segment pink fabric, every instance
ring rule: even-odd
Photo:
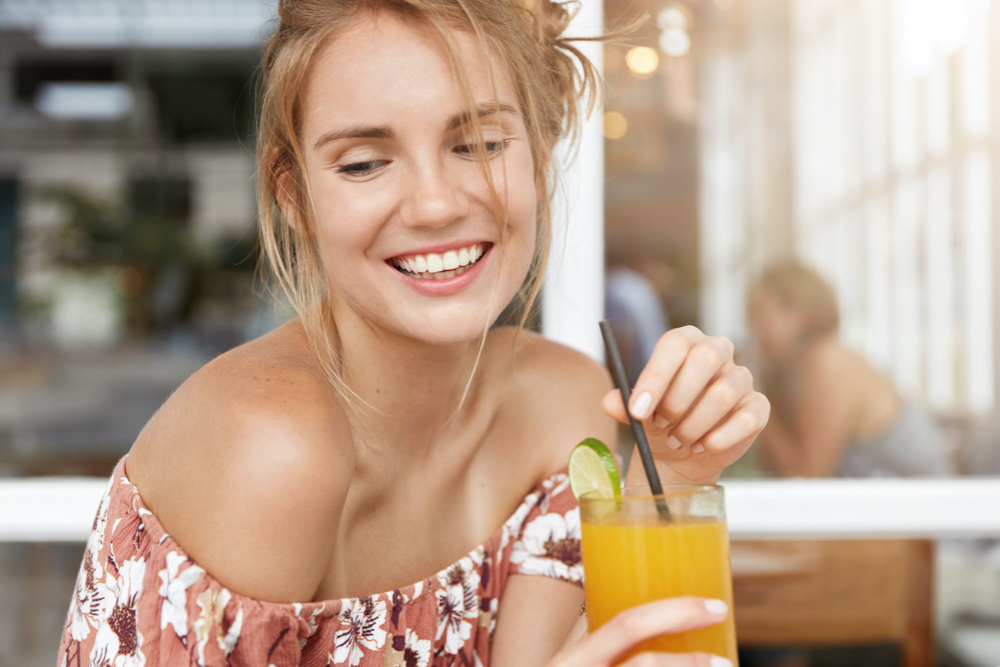
[[[100,505],[87,546],[61,642],[59,664],[64,667],[170,665],[239,666],[345,665],[367,667],[487,666],[497,611],[508,575],[515,573],[553,577],[582,585],[579,513],[564,471],[552,475],[529,494],[511,518],[482,545],[450,567],[412,586],[368,597],[289,604],[265,602],[230,592],[186,555],[143,504],[136,488],[125,477],[125,458],[117,466]]]

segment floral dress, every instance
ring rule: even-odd
[[[554,474],[529,493],[513,515],[488,540],[453,565],[414,585],[367,597],[288,604],[261,601],[229,591],[193,561],[145,507],[135,486],[126,478],[124,458],[118,464],[100,504],[84,556],[60,646],[59,667],[168,665],[301,666],[402,667],[454,666],[484,667],[489,664],[490,643],[499,604],[508,576],[515,573],[546,576],[582,585],[579,512],[564,471]]]

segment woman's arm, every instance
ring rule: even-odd
[[[622,656],[647,639],[664,634],[681,632],[722,622],[729,612],[724,602],[691,597],[666,599],[633,608],[621,613],[593,634],[586,634],[586,617],[581,615],[582,590],[572,584],[542,577],[512,575],[507,584],[494,633],[490,664],[494,667],[610,667]],[[638,655],[624,664],[629,667],[731,667],[728,659],[701,653],[670,654],[658,653]],[[544,605],[538,604],[538,600],[546,600]]]
[[[582,589],[577,585],[548,577],[512,574],[507,581],[497,618],[497,624],[492,639],[491,662],[492,667],[544,667],[562,649],[574,626],[581,616],[581,608],[584,598]]]

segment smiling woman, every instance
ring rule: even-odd
[[[116,469],[99,509],[63,637],[61,664],[346,665],[610,666],[647,637],[721,622],[718,600],[674,599],[631,610],[583,640],[582,627],[578,512],[564,465],[574,444],[587,437],[613,438],[625,407],[601,366],[575,352],[515,328],[489,328],[505,306],[519,295],[530,306],[537,294],[551,234],[549,207],[550,157],[555,143],[574,130],[579,102],[596,83],[594,70],[562,34],[572,16],[564,5],[544,0],[284,0],[262,64],[259,152],[260,216],[264,254],[278,284],[295,304],[298,316],[278,329],[217,358],[185,382],[153,418]],[[666,335],[637,384],[631,410],[645,424],[664,480],[708,483],[744,452],[765,421],[768,406],[733,360],[730,343],[687,329]],[[643,657],[651,664],[729,665],[723,657],[660,654]]]

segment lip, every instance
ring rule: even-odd
[[[490,244],[476,264],[460,275],[445,280],[431,280],[414,278],[400,271],[387,259],[386,264],[387,268],[406,284],[423,294],[429,296],[446,296],[454,294],[464,289],[478,277],[487,261],[491,259],[492,253],[495,247],[495,243],[483,241]],[[472,243],[453,244],[430,247],[435,249],[423,249],[411,252],[413,254],[423,254],[429,252],[440,252],[465,247]],[[395,255],[394,257],[407,257],[408,255]]]

